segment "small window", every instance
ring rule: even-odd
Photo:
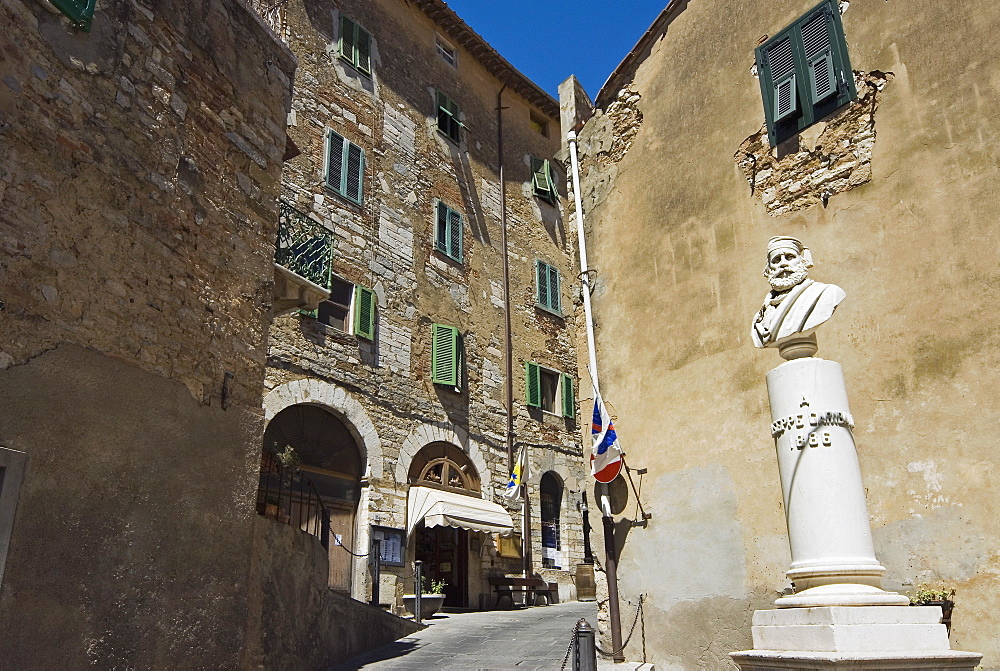
[[[575,418],[575,400],[572,376],[545,368],[534,362],[525,362],[526,382],[526,401],[528,406],[538,408],[546,412],[558,414],[568,418]]]
[[[756,60],[770,144],[774,147],[857,97],[838,5],[834,0],[825,0],[755,50]]]
[[[560,283],[559,272],[557,268],[540,260],[535,260],[535,269],[537,306],[557,314],[561,314],[560,289]]]
[[[439,131],[456,143],[460,143],[461,138],[460,133],[460,129],[465,125],[460,122],[460,110],[457,104],[442,92],[436,91],[437,117],[437,126]]]
[[[52,4],[73,22],[75,26],[86,32],[90,31],[92,19],[94,12],[96,0],[50,0]]]
[[[545,137],[548,137],[548,123],[544,118],[537,115],[533,112],[530,113],[529,121],[531,129]]]
[[[350,314],[352,301],[354,294],[354,285],[335,277],[331,281],[331,296],[319,305],[316,317],[319,322],[344,332],[349,332],[351,323],[348,318]]]
[[[341,196],[354,203],[361,204],[363,197],[363,183],[365,164],[365,154],[363,149],[352,143],[342,136],[331,130],[327,138],[326,186]]]
[[[367,75],[371,75],[371,60],[370,56],[371,44],[370,34],[364,30],[355,22],[345,16],[341,16],[340,23],[340,38],[338,48],[340,57],[349,63],[360,72]]]
[[[532,186],[534,195],[554,205],[558,198],[558,191],[556,187],[556,180],[554,171],[550,160],[531,157],[532,181]]]
[[[463,263],[463,220],[462,215],[442,202],[438,201],[436,207],[435,244],[435,249],[445,255],[460,263]]]
[[[454,47],[453,47],[439,36],[436,36],[436,50],[439,56],[447,63],[451,66],[457,68],[457,53]]]
[[[457,391],[461,389],[463,352],[461,335],[456,327],[434,323],[432,327],[431,371],[432,383],[444,385],[453,388]]]

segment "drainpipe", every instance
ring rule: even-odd
[[[590,371],[595,389],[595,397],[599,392],[598,373],[591,301],[591,291],[584,228],[584,219],[580,186],[577,136],[575,131],[569,131],[567,135],[571,158],[571,168],[575,203],[582,286],[582,295],[584,307]],[[614,527],[607,484],[598,484],[598,492],[602,514],[606,558],[605,569],[608,586],[610,630],[612,641],[613,658],[616,663],[624,662],[625,658],[622,650],[617,573],[617,550],[614,539]]]

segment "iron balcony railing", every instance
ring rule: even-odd
[[[244,0],[245,6],[252,10],[262,18],[271,28],[278,37],[287,43],[288,41],[288,30],[285,6],[288,0]]]
[[[329,549],[330,528],[330,515],[312,482],[301,470],[283,465],[273,454],[263,451],[261,461],[256,510],[261,515],[298,528],[304,532],[317,537],[325,549]]]
[[[279,226],[275,254],[275,262],[298,275],[328,290],[331,285],[333,242],[333,235],[328,229],[285,202],[279,201]]]

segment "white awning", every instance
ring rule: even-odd
[[[513,532],[513,520],[506,510],[496,503],[478,498],[428,487],[411,486],[408,495],[408,532],[411,532],[420,521],[424,521],[426,527],[445,526],[508,535]]]

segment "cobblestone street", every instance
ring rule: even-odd
[[[333,667],[328,671],[346,671],[360,669],[398,670],[437,669],[489,670],[500,669],[559,669],[565,656],[575,624],[581,617],[596,626],[597,614],[596,604],[592,602],[571,602],[519,610],[439,614],[428,621],[429,625],[425,630],[354,658],[343,664]]]

